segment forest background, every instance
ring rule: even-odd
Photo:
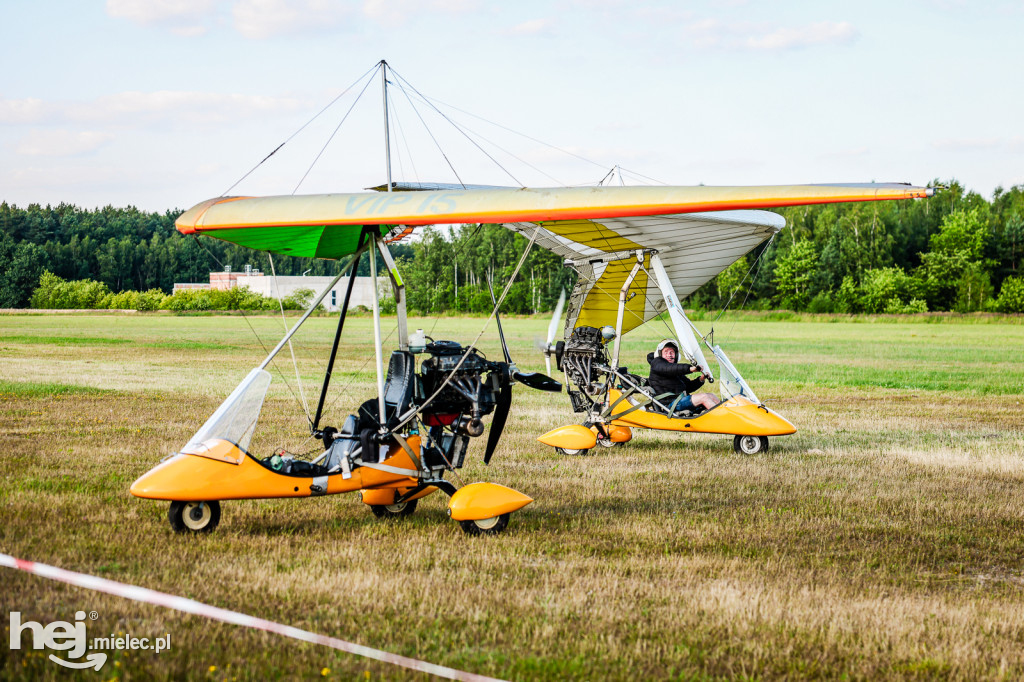
[[[952,181],[932,199],[920,201],[852,203],[777,209],[788,225],[776,238],[743,257],[688,298],[687,307],[714,311],[729,303],[732,309],[784,309],[817,313],[1024,312],[1024,279],[1020,270],[1024,248],[1024,186],[996,190],[990,201]],[[217,296],[194,291],[170,297],[175,282],[208,282],[210,272],[251,266],[271,273],[268,255],[218,240],[184,237],[173,228],[180,209],[151,214],[132,207],[88,210],[71,205],[19,207],[0,202],[0,308],[77,308],[192,309],[269,307],[269,301],[238,291]],[[526,245],[525,239],[500,226],[484,224],[422,229],[414,242],[391,245],[408,285],[409,307],[420,314],[490,312],[487,282],[505,284]],[[562,288],[571,289],[576,275],[548,251],[532,249],[502,308],[505,313],[526,314],[551,310]],[[335,274],[339,265],[333,261],[276,256],[273,265],[278,275]],[[369,261],[363,258],[359,275],[369,275]]]

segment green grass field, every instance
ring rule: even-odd
[[[506,534],[471,538],[446,517],[442,495],[427,497],[411,518],[379,521],[352,495],[313,499],[225,502],[220,527],[209,537],[177,537],[166,522],[167,504],[130,497],[130,483],[187,440],[283,333],[280,317],[132,315],[0,315],[0,552],[171,593],[457,669],[509,679],[1022,679],[1024,667],[1024,325],[1007,322],[785,321],[723,319],[714,334],[760,397],[799,427],[795,436],[774,439],[767,455],[734,455],[729,437],[639,432],[628,446],[567,458],[536,442],[536,435],[577,420],[564,397],[517,388],[506,434],[490,468],[481,464],[485,438],[474,441],[459,481],[491,480],[525,492],[537,501],[514,515]],[[425,679],[422,675],[330,650],[0,569],[0,606],[35,621],[73,620],[75,610],[97,611],[88,634],[172,635],[172,649],[162,654],[115,652],[100,673],[66,671],[40,651],[0,649],[3,679]],[[253,451],[311,450],[300,400],[314,404],[335,321],[316,317],[296,338],[301,390],[287,348],[279,357]],[[371,325],[364,317],[351,319],[326,416],[335,424],[374,392]],[[505,320],[513,355],[523,369],[544,369],[532,342],[546,331],[546,318]],[[434,337],[471,341],[484,319],[412,320]],[[635,369],[667,329],[655,322],[624,339],[623,361]],[[481,345],[491,358],[500,355],[493,326]]]

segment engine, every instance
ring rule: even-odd
[[[429,466],[440,466],[445,463],[460,467],[465,456],[469,438],[482,435],[484,428],[481,418],[494,411],[498,389],[499,376],[494,365],[476,351],[468,352],[457,342],[440,340],[429,343],[425,348],[431,356],[422,362],[420,374],[421,392],[418,401],[426,401],[437,393],[423,414],[424,423],[428,428],[428,444],[423,451]]]
[[[565,372],[569,380],[585,394],[591,396],[599,394],[603,390],[602,380],[605,374],[596,368],[597,365],[608,365],[608,360],[605,350],[605,340],[600,329],[585,326],[574,329],[562,352],[559,368]],[[575,411],[585,411],[585,407],[591,402],[578,392],[569,391]]]

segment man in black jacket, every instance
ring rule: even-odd
[[[704,377],[690,378],[686,375],[702,371],[699,367],[686,364],[678,365],[678,346],[674,340],[666,339],[658,345],[655,352],[648,354],[648,361],[651,367],[649,383],[655,395],[673,394],[660,402],[674,407],[675,410],[693,410],[696,405],[708,410],[719,403],[712,393],[693,393],[704,384]]]

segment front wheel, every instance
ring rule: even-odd
[[[464,532],[470,535],[491,535],[500,533],[506,528],[510,517],[510,513],[506,513],[498,516],[486,518],[487,519],[461,521],[459,522]]]
[[[169,507],[168,518],[173,531],[180,533],[207,533],[213,531],[219,523],[220,517],[220,506],[218,501],[196,502],[189,502],[173,501]]]
[[[734,439],[734,451],[739,454],[752,455],[768,451],[769,443],[767,436],[743,436],[737,435]]]
[[[570,449],[566,448],[556,447],[555,449],[556,453],[569,456],[585,455],[589,453],[589,449]]]
[[[415,511],[417,504],[417,499],[390,505],[370,505],[370,509],[375,516],[379,518],[395,518],[408,516]]]

